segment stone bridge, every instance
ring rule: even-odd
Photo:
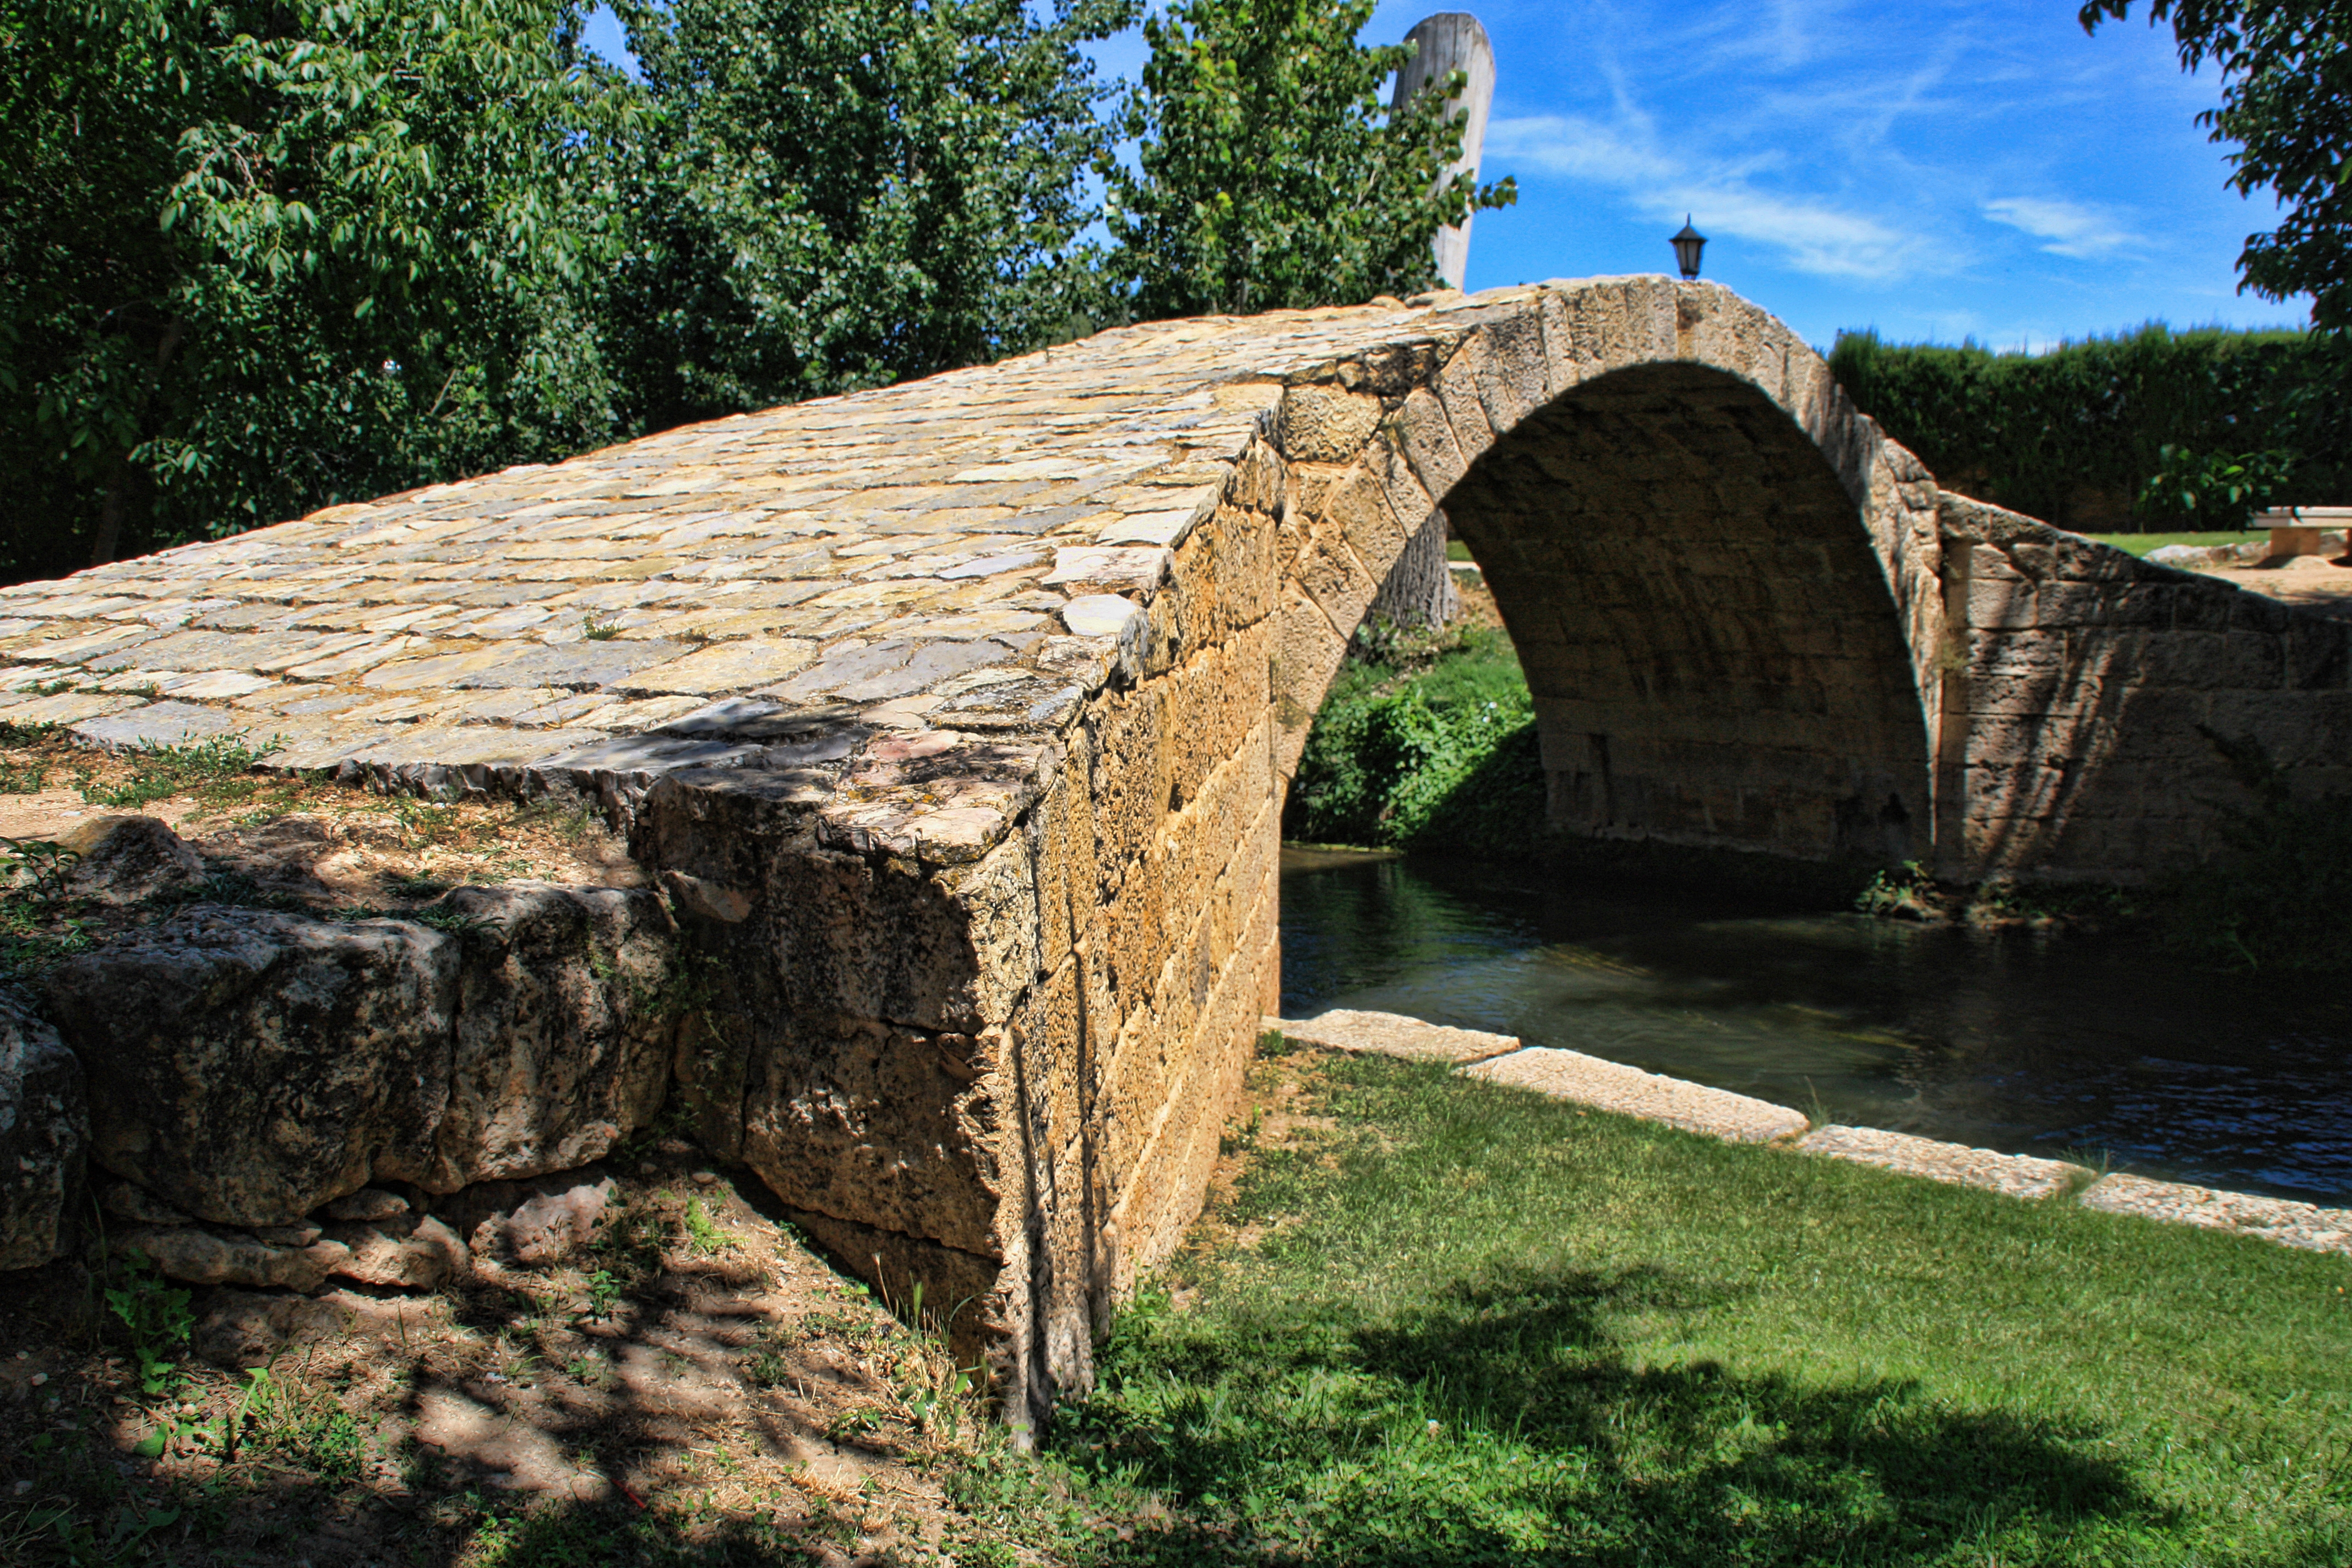
[[[1090,1336],[1139,1270],[1166,1255],[1197,1211],[1230,1096],[1277,988],[1277,847],[1284,785],[1352,629],[1411,538],[1450,521],[1484,565],[1535,693],[1553,823],[1572,832],[1822,859],[1928,859],[1948,875],[2137,878],[2204,847],[2226,782],[2200,728],[2255,736],[2306,780],[2333,781],[2346,754],[2346,628],[1952,496],[1851,406],[1819,358],[1773,318],[1712,284],[1598,279],[1354,309],[1149,324],[998,364],[673,431],[552,466],[516,468],[0,593],[1,721],[57,722],[110,746],[241,733],[282,766],[429,794],[584,792],[601,802],[716,981],[711,1005],[677,1050],[672,1083],[711,1147],[754,1168],[799,1221],[857,1269],[964,1305],[960,1331],[993,1351],[1013,1412],[1087,1375]]]

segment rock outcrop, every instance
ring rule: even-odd
[[[48,1263],[59,1254],[69,1202],[79,1184],[88,1125],[82,1068],[49,1026],[32,1016],[15,998],[0,997],[0,1269],[24,1268]]]
[[[659,1111],[671,1065],[674,937],[665,907],[650,891],[521,883],[455,890],[424,921],[370,919],[346,922],[284,911],[198,905],[60,964],[44,986],[50,1013],[90,1079],[91,1158],[196,1219],[241,1227],[290,1224],[372,1184],[404,1180],[433,1193],[580,1167]]]
[[[667,912],[651,890],[517,884],[456,889],[437,910],[450,920],[459,950],[449,1093],[427,1158],[410,1178],[431,1193],[574,1169],[603,1156],[624,1132],[650,1122],[663,1103],[671,1066],[676,949]]]
[[[205,1220],[234,1226],[285,1225],[380,1177],[408,1175],[431,1166],[435,1136],[449,1091],[459,944],[454,937],[414,922],[376,919],[348,923],[283,912],[201,905],[61,964],[46,984],[49,1011],[89,1076],[93,1160]]]
[[[67,897],[120,908],[193,889],[206,878],[206,867],[201,856],[160,819],[142,816],[110,816],[91,820],[63,839],[60,846],[77,858],[64,879]]]

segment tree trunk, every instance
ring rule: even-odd
[[[1376,625],[1383,621],[1393,626],[1433,629],[1443,626],[1458,613],[1459,598],[1447,561],[1448,523],[1443,510],[1433,510],[1397,560],[1367,612],[1366,622]]]
[[[120,546],[122,524],[127,515],[130,486],[132,480],[127,451],[117,454],[110,463],[93,542],[89,565],[94,567],[112,562]],[[158,342],[153,367],[139,402],[137,412],[142,421],[173,357],[191,326],[186,318],[173,317],[167,324]]]
[[[1464,172],[1476,182],[1496,79],[1496,61],[1491,43],[1479,21],[1469,13],[1447,12],[1431,16],[1415,26],[1405,37],[1418,51],[1399,71],[1391,100],[1391,113],[1401,110],[1421,89],[1459,69],[1467,79],[1463,95],[1448,100],[1447,113],[1467,112],[1459,156],[1437,176],[1441,187]],[[1444,287],[1464,288],[1472,216],[1466,214],[1460,227],[1441,226],[1432,240],[1435,267]]]

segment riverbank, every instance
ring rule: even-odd
[[[1053,1431],[1037,1468],[975,1468],[963,1492],[988,1517],[1024,1518],[1030,1541],[1074,1562],[1219,1563],[1303,1558],[1363,1563],[2320,1563],[2352,1556],[2352,1318],[2346,1261],[2252,1240],[1948,1186],[1778,1149],[1718,1142],[1455,1075],[1447,1067],[1268,1046],[1192,1246],[1114,1327],[1098,1394]]]
[[[2155,883],[2136,888],[1992,880],[1970,884],[1939,882],[1916,863],[1895,868],[1799,861],[1772,855],[1565,835],[1547,826],[1546,787],[1531,699],[1514,648],[1483,585],[1464,584],[1464,618],[1434,633],[1363,634],[1334,679],[1305,747],[1284,813],[1284,838],[1296,845],[1436,852],[1542,865],[1566,877],[1691,888],[1821,908],[1853,907],[1881,918],[2000,928],[2135,932],[2189,963],[2237,970],[2326,972],[2352,969],[2352,800],[2295,798],[2266,758],[2216,736],[2245,789],[2247,805],[2224,816],[2221,852]]]

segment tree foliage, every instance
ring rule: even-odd
[[[2269,188],[2284,206],[2278,227],[2248,237],[2239,261],[2244,286],[2273,300],[2310,294],[2314,324],[2331,332],[2352,327],[2352,5],[2344,0],[2150,0],[2150,24],[2171,23],[2184,68],[2193,70],[2210,59],[2222,73],[2222,104],[2199,117],[2216,141],[2237,143],[2230,184],[2245,195]],[[2079,17],[2086,31],[2128,16],[2132,0],[2085,0]]]
[[[558,0],[306,0],[246,6],[196,0],[7,0],[0,15],[0,425],[11,437],[0,454],[0,563],[15,577],[68,569],[154,542],[225,533],[326,501],[583,446],[612,433],[609,392],[588,327],[593,281],[611,247],[610,199],[594,176],[593,139],[624,131],[630,108],[615,77],[578,58],[571,12]]]
[[[1150,54],[1122,117],[1122,129],[1139,142],[1135,163],[1105,162],[1109,227],[1118,244],[1111,264],[1139,318],[1363,302],[1380,294],[1410,295],[1436,281],[1429,242],[1438,226],[1516,199],[1513,181],[1478,187],[1465,173],[1440,186],[1437,177],[1459,153],[1465,116],[1445,114],[1445,92],[1435,83],[1391,119],[1379,99],[1382,82],[1411,57],[1412,46],[1363,48],[1354,39],[1372,10],[1372,0],[1177,0],[1144,24]]]
[[[1081,48],[1134,22],[1140,0],[624,0],[641,83],[583,52],[581,0],[0,0],[0,578],[25,578],[520,461],[548,460],[652,427],[925,374],[1042,346],[1135,314],[1356,300],[1426,283],[1433,229],[1509,191],[1430,187],[1459,140],[1433,95],[1390,122],[1376,90],[1403,53],[1354,46],[1369,0],[1182,0],[1158,24],[1143,92],[1113,103]],[[1118,203],[1103,245],[1098,177]],[[1142,137],[1135,168],[1113,156],[1127,134]]]
[[[622,302],[614,316],[643,419],[652,426],[911,376],[1019,352],[1065,337],[1104,301],[1079,235],[1093,218],[1080,184],[1110,135],[1094,111],[1100,94],[1078,46],[1131,24],[1138,0],[1059,0],[1043,18],[1017,0],[679,0],[667,7],[640,3],[626,13],[632,46],[644,66],[655,120],[630,156],[631,248],[618,276]]]

